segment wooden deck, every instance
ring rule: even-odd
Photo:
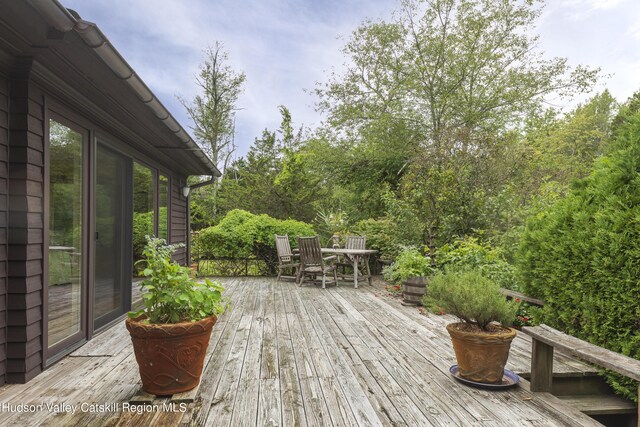
[[[170,408],[168,399],[157,399],[147,406],[126,406],[140,388],[137,367],[123,322],[108,330],[25,385],[5,385],[0,390],[0,425],[24,426],[37,425],[64,426],[106,425],[281,426],[534,426],[599,425],[551,395],[529,393],[527,382],[509,391],[492,392],[465,387],[452,379],[448,371],[455,360],[444,325],[452,320],[447,316],[424,316],[414,307],[405,307],[376,287],[345,284],[323,290],[310,284],[301,288],[290,282],[277,282],[273,279],[242,278],[224,280],[234,308],[220,318],[214,329],[202,383],[194,403]],[[530,368],[530,340],[521,333],[513,344],[508,369],[525,374]],[[555,369],[564,375],[582,375],[592,370],[587,365],[556,354]],[[8,405],[43,405],[30,412],[18,412]],[[46,408],[47,404],[66,404],[67,408]]]

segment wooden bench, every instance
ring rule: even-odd
[[[554,348],[561,349],[564,353],[616,372],[634,380],[640,382],[640,360],[629,357],[603,348],[563,333],[546,325],[540,325],[532,327],[523,327],[522,332],[532,337],[532,351],[530,388],[531,392],[551,392],[553,377],[553,356]],[[640,408],[638,408],[639,427],[640,427]],[[635,412],[633,405],[630,411]],[[638,391],[640,392],[640,385]]]

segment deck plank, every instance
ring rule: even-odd
[[[294,283],[265,278],[222,278],[233,306],[215,324],[206,358],[202,381],[194,401],[186,404],[186,411],[156,410],[144,413],[126,412],[121,407],[139,391],[140,383],[128,333],[121,322],[97,335],[94,339],[25,385],[6,385],[0,388],[0,403],[118,403],[121,409],[95,413],[0,413],[0,425],[101,426],[173,425],[192,426],[370,426],[494,426],[515,425],[530,426],[599,425],[552,395],[528,392],[528,381],[522,381],[522,386],[498,393],[468,388],[452,379],[447,370],[456,360],[444,325],[453,319],[449,316],[422,315],[417,308],[402,306],[398,300],[385,296],[379,287],[364,285],[357,289],[345,284],[325,289],[312,285],[298,287]],[[508,367],[525,374],[530,366],[531,343],[527,336],[519,336],[514,342]],[[593,367],[557,353],[553,365],[557,375],[576,376],[592,374]],[[169,399],[151,396],[151,404],[171,403]]]

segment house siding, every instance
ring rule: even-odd
[[[187,218],[188,212],[187,199],[183,197],[179,183],[186,182],[186,178],[173,175],[171,182],[171,189],[170,193],[171,197],[170,216],[170,242],[175,243],[187,243]],[[175,251],[174,259],[181,264],[187,264],[187,248],[185,247]]]
[[[43,295],[44,189],[44,97],[30,79],[32,60],[18,57],[9,82],[9,187],[8,226],[10,231],[7,236],[8,252],[8,266],[7,354],[7,382],[24,383],[42,371],[43,359],[42,343],[43,327]]]
[[[7,362],[6,364],[7,350],[6,338],[7,334],[6,328],[7,320],[7,246],[8,232],[7,228],[8,208],[8,155],[9,111],[9,82],[7,77],[0,73],[0,386],[6,382]]]
[[[92,154],[98,137],[105,136],[104,143],[128,158],[138,161],[170,177],[169,224],[169,241],[173,243],[188,242],[188,204],[180,189],[189,174],[199,175],[209,173],[209,166],[191,152],[194,143],[185,144],[184,130],[173,123],[173,117],[162,123],[157,111],[143,104],[140,94],[127,84],[75,30],[62,34],[52,30],[45,13],[45,2],[11,2],[11,6],[4,8],[0,29],[0,384],[28,382],[62,354],[47,350],[47,290],[46,286],[48,206],[47,165],[48,118],[51,114],[71,121],[86,130],[88,154],[85,159],[85,190],[90,198],[96,190],[91,188],[95,164]],[[83,225],[87,228],[82,273],[88,276],[92,273],[94,248],[89,242],[93,229],[91,203],[87,198],[86,215]],[[188,248],[181,248],[176,255],[176,261],[188,263]],[[92,339],[91,321],[87,320],[82,324],[86,330],[86,339]],[[92,279],[86,277],[87,299],[92,296]],[[83,307],[86,318],[91,318],[91,308]],[[57,8],[59,3],[49,0]]]

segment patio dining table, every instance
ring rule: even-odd
[[[333,248],[322,248],[321,250],[322,254],[348,255],[353,263],[353,271],[354,269],[353,277],[354,287],[358,289],[358,281],[367,280],[370,286],[372,281],[369,263],[370,256],[377,253],[377,250],[365,249],[355,249]],[[361,259],[363,261],[366,267],[366,274],[359,274],[358,266]],[[349,276],[343,276],[344,278]]]

